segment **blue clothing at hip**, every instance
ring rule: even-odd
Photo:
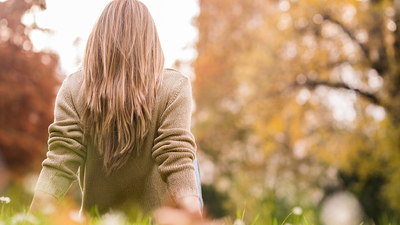
[[[195,167],[195,171],[197,187],[199,191],[199,202],[201,213],[203,210],[203,205],[204,207],[203,203],[201,187],[200,176],[200,172],[199,163],[197,157],[196,157],[194,161],[193,162],[193,163]]]

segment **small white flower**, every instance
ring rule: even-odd
[[[297,206],[292,209],[293,214],[297,215],[301,215],[303,213],[303,209],[301,207]]]
[[[245,222],[244,221],[240,219],[236,219],[234,222],[234,225],[245,225]]]
[[[9,197],[6,197],[2,196],[1,198],[0,196],[0,200],[3,204],[5,202],[7,204],[11,202],[9,201],[11,201]]]

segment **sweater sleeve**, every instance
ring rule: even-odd
[[[154,142],[154,146],[152,150],[152,156],[155,161],[159,165],[158,169],[162,178],[167,184],[169,192],[175,200],[187,196],[198,196],[198,192],[195,175],[193,161],[195,157],[196,146],[194,137],[190,131],[191,112],[192,108],[191,87],[189,79],[185,76],[177,86],[169,98],[167,106],[161,116],[158,130]]]
[[[74,106],[69,88],[68,87],[68,77],[63,83],[57,95],[54,114],[54,121],[49,127],[49,133],[47,157],[42,164],[43,167],[38,180],[35,191],[41,191],[52,195],[59,200],[65,196],[71,185],[77,178],[77,172],[80,166],[83,165],[86,157],[86,149],[83,143],[83,132],[78,114]]]

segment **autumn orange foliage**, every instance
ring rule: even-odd
[[[13,177],[17,177],[31,171],[40,169],[40,163],[43,159],[47,150],[47,145],[46,143],[48,135],[47,128],[53,121],[53,112],[55,96],[61,83],[57,73],[58,65],[58,56],[52,53],[40,52],[34,52],[28,36],[32,27],[27,27],[20,22],[21,15],[33,5],[20,0],[0,2],[0,12],[2,38],[0,42],[0,155],[8,171]]]

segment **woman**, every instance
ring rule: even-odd
[[[191,88],[189,79],[177,71],[169,69],[164,70],[164,58],[155,25],[149,12],[144,4],[136,0],[114,0],[107,5],[90,34],[85,51],[81,70],[69,76],[65,79],[57,96],[55,110],[55,122],[49,126],[49,149],[36,188],[31,210],[37,211],[51,202],[56,202],[63,198],[74,180],[79,176],[79,181],[82,192],[82,209],[88,211],[96,207],[101,215],[111,209],[127,211],[134,205],[138,205],[144,212],[174,201],[181,207],[195,214],[200,214],[199,190],[194,161],[196,148],[193,136],[190,132],[191,106]]]

